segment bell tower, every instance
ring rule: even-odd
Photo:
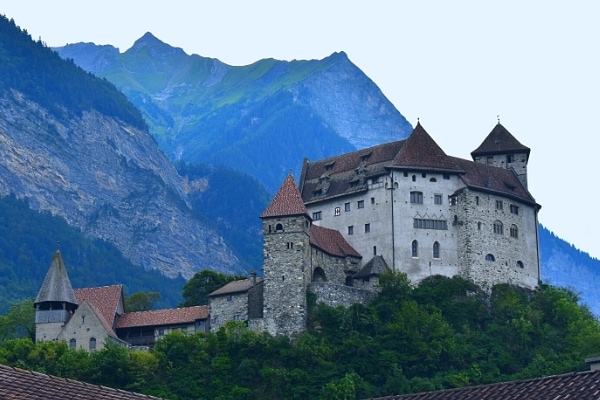
[[[273,335],[283,335],[292,336],[306,329],[307,317],[307,305],[306,294],[307,286],[310,281],[311,272],[307,263],[310,253],[310,234],[311,220],[305,207],[291,173],[286,179],[276,195],[261,216],[263,227],[264,244],[263,249],[264,262],[263,266],[264,278],[263,328]]]
[[[57,250],[53,258],[49,269],[39,292],[34,302],[35,310],[36,336],[36,342],[56,340],[61,332],[64,326],[78,307],[78,303],[61,256],[60,252]]]

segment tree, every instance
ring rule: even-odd
[[[155,304],[160,301],[161,297],[160,293],[156,292],[137,292],[132,294],[125,299],[125,307],[127,312],[147,311],[152,310]]]
[[[209,303],[208,294],[232,281],[247,278],[244,276],[226,275],[210,270],[205,269],[195,274],[183,287],[183,294],[184,302],[180,306],[186,307],[200,305],[206,305]]]
[[[0,342],[9,338],[21,338],[26,337],[35,340],[35,319],[34,300],[30,298],[19,301],[13,304],[6,316],[0,316]]]

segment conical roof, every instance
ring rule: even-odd
[[[261,218],[277,217],[284,216],[305,215],[310,218],[291,173],[287,177],[279,190],[265,211],[262,213]]]
[[[525,152],[529,157],[530,149],[519,142],[499,121],[498,123],[492,130],[479,147],[470,154],[474,159],[476,156],[511,153],[518,152],[522,153]]]
[[[44,302],[65,302],[77,305],[78,303],[61,256],[60,252],[56,251],[41,288],[36,298],[35,303],[36,304]]]
[[[418,122],[413,131],[397,154],[393,161],[392,166],[397,167],[405,167],[428,170],[454,171],[459,172],[460,170],[451,158],[447,156],[437,143],[431,137]]]

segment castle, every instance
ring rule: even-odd
[[[264,250],[263,278],[234,282],[211,294],[211,329],[216,329],[229,319],[247,320],[250,328],[276,335],[293,335],[306,329],[307,290],[316,295],[318,301],[335,306],[367,301],[373,296],[377,286],[379,273],[388,269],[405,272],[413,285],[431,275],[460,276],[473,281],[488,292],[497,283],[508,283],[534,290],[539,282],[538,212],[540,208],[527,189],[527,167],[530,151],[499,123],[492,130],[477,149],[471,153],[473,161],[447,156],[419,122],[408,139],[385,144],[314,162],[304,161],[298,188],[290,174],[261,217],[263,222]]]
[[[281,335],[293,336],[305,330],[307,322],[307,290],[320,302],[334,306],[370,301],[376,294],[379,274],[387,270],[405,272],[413,285],[432,275],[460,276],[473,281],[486,290],[499,283],[508,283],[534,290],[539,282],[538,212],[540,208],[527,189],[527,167],[530,150],[498,123],[472,155],[473,161],[447,156],[418,122],[409,138],[314,162],[304,161],[298,187],[290,173],[261,217],[264,242],[263,276],[232,282],[209,294],[210,306],[132,313],[124,313],[122,286],[72,290],[58,251],[36,300],[36,340],[65,340],[73,347],[85,342],[90,351],[97,348],[96,340],[113,340],[129,346],[150,346],[163,335],[173,330],[183,330],[188,333],[217,330],[228,320],[246,321],[250,329]]]

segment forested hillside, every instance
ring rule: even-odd
[[[175,399],[358,399],[543,376],[587,369],[583,359],[600,354],[600,326],[587,309],[577,306],[577,298],[569,291],[546,286],[533,293],[505,285],[496,286],[488,298],[473,283],[457,278],[432,277],[415,288],[411,288],[403,274],[382,276],[382,292],[371,305],[355,305],[347,309],[311,304],[309,311],[309,331],[292,340],[248,331],[240,322],[232,321],[215,333],[188,335],[176,332],[160,340],[151,352],[128,351],[120,347],[113,347],[90,354],[68,349],[65,343],[43,343],[35,345],[28,339],[6,340],[0,344],[0,363],[94,383]]]
[[[177,279],[166,279],[157,271],[145,271],[134,265],[128,260],[112,245],[105,241],[87,238],[79,231],[71,227],[61,218],[46,212],[41,213],[31,210],[26,201],[18,200],[11,196],[0,198],[0,314],[5,314],[12,303],[25,298],[35,298],[51,263],[55,251],[59,247],[74,288],[91,287],[118,284],[124,284],[126,295],[138,292],[159,292],[162,298],[155,308],[174,307],[182,301],[181,293],[185,280],[181,277]]]

